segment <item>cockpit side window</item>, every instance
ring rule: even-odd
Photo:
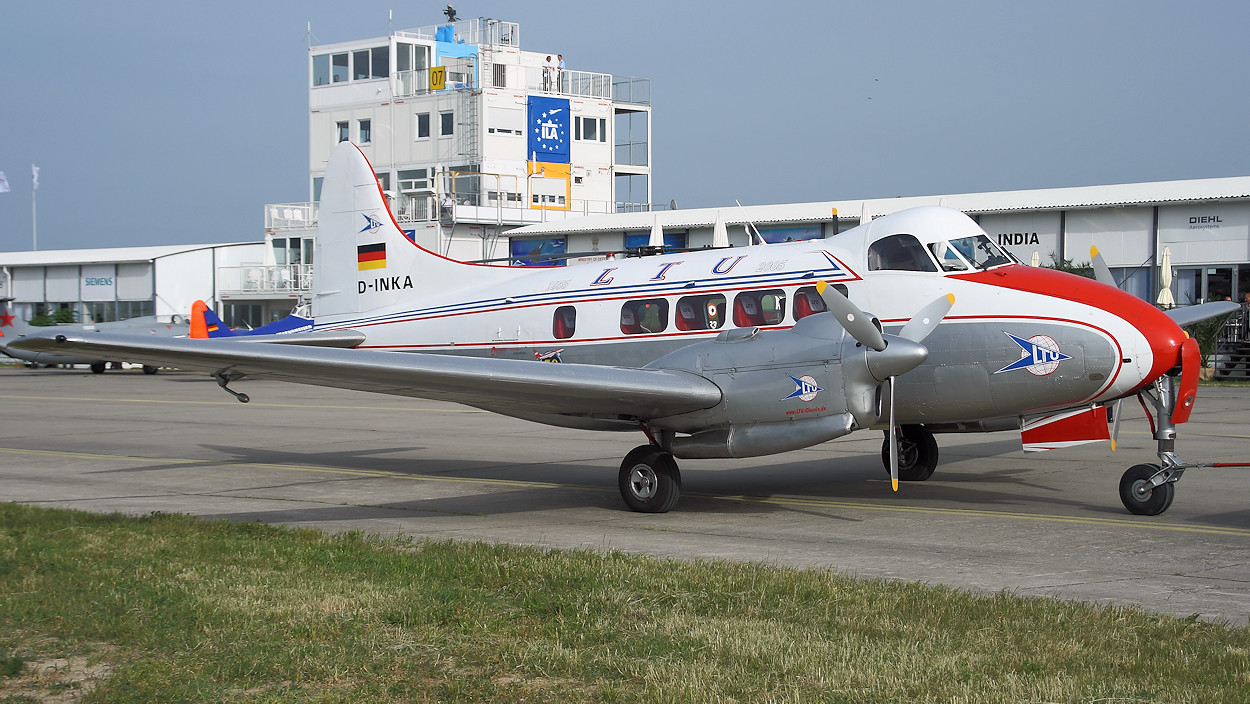
[[[960,256],[957,250],[948,242],[944,241],[930,244],[929,246],[940,266],[942,270],[946,272],[957,271],[964,271],[968,269],[968,265]]]
[[[1013,263],[1011,257],[1002,250],[985,235],[951,240],[949,244],[956,249],[974,266],[981,269],[985,269],[1004,264]]]
[[[937,268],[924,247],[915,236],[908,234],[896,234],[881,239],[873,243],[868,249],[868,270],[882,270],[936,272]]]

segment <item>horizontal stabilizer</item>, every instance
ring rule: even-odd
[[[357,330],[351,329],[315,331],[292,333],[268,334],[243,334],[232,337],[230,341],[245,342],[260,342],[273,344],[294,345],[320,347],[351,348],[357,347],[365,341],[365,335]]]
[[[1021,432],[1024,452],[1036,452],[1073,446],[1110,439],[1106,410],[1101,405],[1096,407],[1064,411],[1036,416],[1025,416]]]

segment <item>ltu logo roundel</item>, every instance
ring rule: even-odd
[[[798,378],[791,376],[790,377],[797,387],[792,393],[783,400],[798,398],[805,402],[809,402],[815,399],[818,393],[823,389],[817,385],[816,380],[811,375],[805,375]]]
[[[382,222],[377,218],[367,214],[361,214],[365,219],[365,225],[359,232],[363,233],[367,231],[370,232],[382,227]]]
[[[1052,338],[1046,335],[1036,335],[1026,340],[1004,331],[1021,349],[1021,358],[997,371],[996,374],[1021,369],[1026,369],[1032,374],[1039,376],[1049,375],[1058,369],[1060,362],[1072,357],[1062,353],[1057,342]]]

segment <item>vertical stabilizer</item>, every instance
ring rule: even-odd
[[[411,308],[423,300],[464,286],[469,283],[484,284],[511,276],[508,268],[473,265],[448,259],[419,247],[403,233],[392,216],[371,165],[354,143],[342,142],[332,151],[326,169],[318,218],[311,310],[319,328],[324,324],[347,323],[369,316]]]

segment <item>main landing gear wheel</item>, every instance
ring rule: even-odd
[[[155,375],[158,371],[158,367],[150,365],[143,365],[142,370],[145,375]]]
[[[93,373],[98,374],[103,374],[107,367],[107,363],[103,362],[98,362],[90,364],[90,369]]]
[[[626,504],[632,511],[650,513],[662,513],[671,510],[679,499],[681,482],[679,470],[673,456],[654,445],[645,445],[634,449],[623,460],[618,477],[619,490]]]
[[[924,481],[931,477],[935,470],[938,460],[938,444],[932,433],[917,425],[903,425],[898,435],[899,439],[898,461],[899,465],[899,479],[903,481]],[[887,476],[890,471],[889,434],[887,433],[882,445],[882,460]]]
[[[1160,465],[1146,464],[1132,466],[1122,475],[1119,486],[1120,499],[1129,512],[1138,515],[1159,515],[1168,509],[1174,499],[1174,485],[1171,481],[1158,486],[1153,486],[1150,479],[1161,470]]]

